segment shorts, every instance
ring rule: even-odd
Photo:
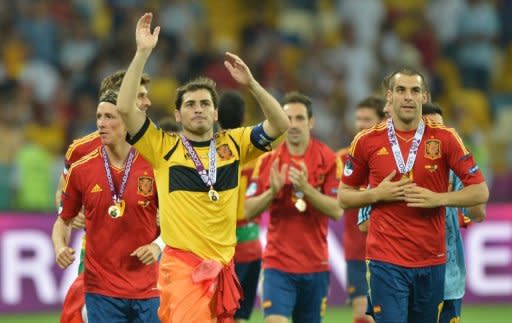
[[[146,323],[160,323],[157,313],[160,302],[158,297],[146,299],[128,299],[111,297],[90,293],[85,293],[85,302],[87,309],[87,314],[88,322],[101,323],[123,322]]]
[[[242,287],[244,298],[240,303],[240,307],[235,316],[236,319],[243,319],[248,320],[251,316],[255,301],[259,278],[261,266],[261,259],[260,259],[247,263],[235,263],[235,270],[239,280]]]
[[[358,260],[347,260],[347,286],[348,298],[351,303],[354,298],[364,296],[365,298],[368,294],[368,283],[366,279],[366,262]]]
[[[373,310],[373,314],[377,323],[426,323],[437,322],[443,306],[445,269],[445,264],[440,265],[414,268],[408,268],[395,265],[388,263],[376,261],[368,261],[370,293]]]
[[[461,315],[462,299],[455,299],[453,300],[445,300],[444,303],[440,318],[439,323],[449,323],[460,322]]]
[[[329,272],[321,272],[305,274],[298,274],[288,273],[275,269],[265,269],[263,273],[263,292],[262,307],[264,311],[264,316],[274,315],[278,315],[291,318],[294,323],[320,323],[325,313],[327,305],[327,297],[329,282]]]

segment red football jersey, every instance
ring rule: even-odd
[[[406,267],[419,267],[443,264],[446,260],[445,221],[445,206],[431,209],[407,207],[405,202],[382,202],[373,204],[367,242],[366,259],[382,261]],[[425,119],[425,130],[411,174],[413,181],[419,186],[427,188],[435,192],[447,192],[450,168],[459,177],[465,186],[481,183],[484,179],[473,158],[454,129],[448,128]],[[351,146],[350,159],[346,162],[342,182],[355,188],[363,185],[368,178],[371,188],[375,187],[395,169],[398,173],[392,181],[400,180],[401,175],[398,171],[388,137],[386,123],[383,122],[368,130],[361,132],[355,137]],[[404,160],[407,160],[410,147],[416,130],[406,132],[397,130],[396,133]]]
[[[157,280],[157,264],[146,266],[137,257],[129,255],[140,246],[151,243],[159,236],[156,215],[158,204],[155,182],[152,167],[136,152],[122,199],[125,203],[123,217],[113,218],[108,214],[108,209],[113,203],[103,162],[101,149],[99,148],[88,156],[73,164],[68,173],[62,197],[62,205],[59,215],[65,220],[70,220],[76,215],[83,205],[85,209],[87,238],[85,256],[85,291],[112,297],[139,299],[159,296],[156,288]],[[124,170],[111,166],[112,175],[115,187],[119,190]]]
[[[291,273],[308,273],[325,271],[329,270],[327,239],[328,223],[328,216],[317,211],[309,202],[305,212],[301,213],[294,206],[296,199],[292,185],[288,179],[283,188],[277,195],[270,206],[270,221],[267,234],[267,243],[263,257],[263,268],[272,268]],[[269,175],[271,166],[275,158],[279,158],[279,167],[285,164],[292,165],[304,162],[307,168],[308,182],[325,195],[336,197],[341,173],[341,166],[334,152],[325,144],[315,139],[311,139],[304,156],[291,156],[285,143],[281,144],[274,152],[264,157],[260,166],[258,180],[258,191],[262,192],[269,187]]]
[[[345,259],[348,260],[359,260],[364,261],[365,259],[366,242],[367,234],[360,231],[357,224],[358,220],[358,208],[353,208],[344,210],[343,219],[344,223],[342,237]],[[339,157],[344,165],[349,158],[348,149],[343,149],[338,152]],[[367,189],[367,184],[366,182],[362,187],[362,189]]]
[[[69,146],[67,151],[65,155],[65,173],[71,166],[71,164],[79,160],[86,155],[90,153],[94,150],[101,146],[101,141],[98,130],[92,133],[78,139],[75,139]]]
[[[237,233],[243,227],[245,227],[250,223],[244,219],[244,203],[246,195],[253,195],[251,186],[249,185],[252,181],[252,175],[257,159],[246,164],[242,169],[241,174],[239,188],[240,199],[239,201],[237,223]],[[234,259],[235,263],[247,263],[261,259],[262,255],[262,246],[258,235],[254,239],[248,240],[242,242],[238,241],[235,250]],[[252,225],[257,226],[259,225],[259,218],[256,218],[251,221]],[[260,231],[257,227],[255,231]]]

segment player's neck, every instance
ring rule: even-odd
[[[309,143],[309,139],[306,141],[295,144],[291,143],[288,141],[286,141],[286,144],[290,155],[295,156],[300,156],[304,155]]]
[[[191,141],[200,142],[209,141],[213,136],[213,130],[208,131],[202,134],[195,133],[188,131],[185,129],[183,129],[182,133],[187,139]]]
[[[118,168],[120,168],[124,167],[127,158],[131,147],[127,142],[123,141],[123,142],[118,144],[112,145],[106,145],[105,147],[110,164]]]
[[[411,131],[417,129],[419,122],[421,118],[416,119],[409,122],[406,122],[399,118],[393,118],[393,124],[395,129],[401,131]]]

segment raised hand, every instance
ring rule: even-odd
[[[74,262],[75,258],[75,250],[69,247],[65,246],[60,249],[56,252],[56,261],[60,268],[64,269],[66,268]]]
[[[144,245],[138,248],[129,255],[134,256],[136,256],[142,263],[146,265],[150,265],[158,261],[158,258],[161,252],[160,248],[157,244],[153,243],[149,243],[151,244]]]
[[[239,83],[248,86],[251,82],[255,81],[248,66],[244,63],[242,59],[236,55],[229,52],[225,52],[226,58],[224,62],[225,67],[227,68],[233,78]]]
[[[405,201],[405,193],[406,189],[416,186],[410,178],[406,177],[402,178],[398,181],[391,181],[396,174],[396,170],[394,170],[384,178],[380,184],[374,189],[378,197],[377,200],[380,201]]]
[[[410,187],[405,190],[405,201],[407,202],[407,206],[411,207],[428,208],[432,208],[441,206],[440,203],[440,199],[437,193],[423,187],[417,186],[413,187]]]
[[[137,51],[149,54],[156,45],[158,41],[159,31],[160,33],[160,27],[158,26],[154,28],[153,33],[151,31],[151,24],[153,17],[152,13],[145,13],[138,21],[136,27],[136,31],[135,35],[136,37]]]

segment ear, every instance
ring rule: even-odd
[[[392,92],[389,88],[386,92],[386,99],[388,103],[391,103],[392,101]]]
[[[422,102],[423,104],[428,102],[429,101],[429,97],[430,95],[427,91],[423,91],[423,102]]]
[[[313,117],[311,117],[309,121],[309,127],[311,130],[314,126],[316,122],[316,119]]]
[[[176,122],[179,122],[177,123],[181,122],[181,116],[180,111],[179,109],[175,109],[174,114],[175,114],[175,118]]]
[[[214,108],[213,115],[213,121],[218,121],[218,108]]]

